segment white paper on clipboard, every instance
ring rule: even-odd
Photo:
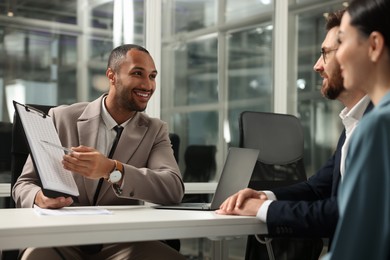
[[[70,195],[76,197],[79,195],[78,189],[71,172],[64,169],[61,162],[65,152],[42,141],[46,141],[61,146],[61,143],[51,117],[43,112],[34,108],[13,101],[15,109],[21,120],[21,121],[31,153],[37,173],[41,181],[43,191],[46,196],[53,197]]]

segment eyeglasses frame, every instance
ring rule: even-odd
[[[331,49],[327,50],[323,49],[322,48],[321,53],[324,63],[325,65],[326,63],[326,55],[330,53],[331,52],[336,51],[339,49],[337,48],[333,49]]]

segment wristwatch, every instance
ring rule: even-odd
[[[108,181],[109,183],[114,184],[118,183],[122,178],[123,176],[123,167],[122,163],[121,163],[116,160],[114,160],[115,162],[115,167],[113,171],[109,174]]]

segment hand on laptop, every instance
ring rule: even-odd
[[[256,191],[252,189],[248,188],[241,190],[228,198],[221,204],[220,209],[215,212],[221,214],[240,215],[255,216],[258,210],[266,198],[266,195],[262,192]]]

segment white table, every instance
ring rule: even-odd
[[[110,215],[45,216],[37,215],[32,208],[14,209],[0,209],[1,220],[0,225],[0,249],[4,250],[31,247],[79,245],[86,244],[140,241],[169,239],[180,238],[178,239],[206,237],[217,241],[217,247],[214,253],[214,259],[224,259],[223,239],[251,234],[267,234],[266,225],[254,217],[234,216],[225,216],[216,214],[212,211],[166,210],[156,209],[144,206],[110,206],[104,208],[109,209],[114,214]]]
[[[215,192],[217,184],[218,183],[214,182],[212,183],[184,183],[185,187],[185,193],[188,194],[211,194]],[[10,184],[8,183],[0,183],[0,197],[9,197],[10,195]]]

